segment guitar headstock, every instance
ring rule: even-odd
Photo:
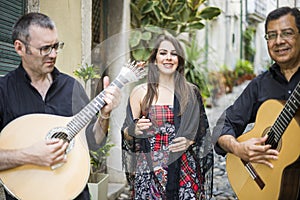
[[[122,68],[120,73],[119,74],[117,78],[118,79],[124,83],[122,84],[126,84],[126,83],[138,81],[140,79],[141,79],[146,76],[146,71],[144,67],[144,64],[139,63],[135,61],[131,61],[129,60]]]

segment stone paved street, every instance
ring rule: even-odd
[[[232,200],[237,198],[231,188],[230,183],[229,183],[226,171],[226,163],[225,158],[216,154],[215,154],[214,177],[214,183],[213,196],[212,200]],[[244,83],[236,87],[234,87],[232,93],[227,94],[222,96],[222,97],[217,100],[217,106],[215,106],[211,108],[206,108],[206,110],[211,129],[215,126],[216,122],[224,110],[235,101],[235,100],[240,94],[247,85],[249,83],[247,82]]]

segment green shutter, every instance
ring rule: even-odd
[[[11,37],[11,35],[12,27],[19,17],[23,15],[25,12],[25,0],[0,0],[0,76],[5,74],[10,71],[16,68],[20,62],[20,58],[16,52],[15,52]]]

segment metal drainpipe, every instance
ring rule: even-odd
[[[205,64],[207,69],[208,67],[208,44],[209,46],[208,37],[208,26],[207,28],[208,23],[206,21],[205,26]]]
[[[208,29],[207,25],[208,27],[208,23],[209,22],[205,21],[205,64],[207,69],[208,67],[208,44],[209,46],[208,37]],[[207,2],[205,2],[206,7],[207,6],[209,5],[209,1],[207,0]]]
[[[230,39],[229,41],[229,38],[232,38],[232,34],[230,31],[229,33],[230,29],[229,27],[230,23],[229,24],[230,17],[228,13],[229,11],[228,6],[229,2],[228,1],[230,0],[226,0],[225,3],[225,44],[224,59],[224,63],[227,67],[228,66],[230,59],[229,49],[231,44],[232,43],[228,43],[233,40]]]
[[[240,0],[240,61],[243,57],[243,31],[242,27],[243,19],[243,5],[242,1],[244,0]]]

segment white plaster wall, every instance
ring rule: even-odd
[[[82,35],[81,43],[81,51],[82,55],[81,56],[81,64],[85,65],[85,63],[89,64],[90,66],[91,62],[91,49],[92,31],[92,0],[82,0],[81,3],[81,37]],[[90,80],[87,84],[86,92],[88,95],[91,94]],[[82,83],[83,85],[83,81],[81,79]]]
[[[130,12],[129,8],[130,0],[123,0],[123,8],[118,8],[115,12],[122,12],[122,16],[120,20],[112,17],[110,27],[109,33],[111,36],[107,40],[107,45],[108,51],[107,58],[109,69],[109,75],[112,79],[116,77],[119,73],[124,64],[128,62],[130,50],[129,51],[128,41],[130,30]],[[126,85],[122,90],[122,96],[120,105],[114,110],[111,115],[110,128],[110,134],[112,142],[117,145],[111,150],[110,155],[108,159],[108,169],[110,176],[110,182],[118,183],[122,183],[126,181],[125,177],[125,173],[122,168],[122,160],[121,137],[121,128],[125,118],[127,101],[132,88],[136,83],[131,83]]]
[[[240,0],[226,0],[222,1],[216,0],[209,0],[208,3],[210,6],[214,6],[219,7],[222,11],[221,15],[214,21],[208,22],[209,29],[208,33],[209,49],[208,67],[212,70],[217,69],[217,70],[224,64],[233,69],[237,60],[240,58],[239,51],[240,53]],[[255,41],[255,45],[256,53],[254,62],[255,72],[259,73],[263,70],[266,65],[271,61],[267,51],[267,46],[264,37],[264,25],[265,21],[257,24],[256,30]],[[277,7],[277,2],[279,6],[289,6],[293,7],[295,4],[295,0],[267,0],[267,4],[266,15]],[[198,34],[198,42],[200,46],[204,46],[204,30],[201,30]],[[245,20],[245,1],[242,1],[244,5],[243,10],[243,30],[245,30],[247,23]]]

